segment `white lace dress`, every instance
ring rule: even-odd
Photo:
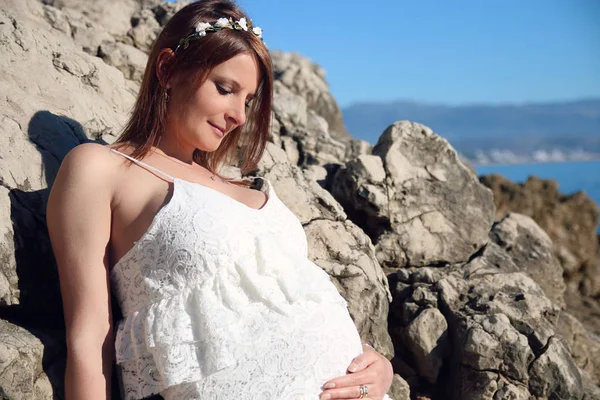
[[[140,399],[159,392],[165,399],[255,399],[316,400],[327,380],[344,374],[352,359],[362,352],[361,340],[347,310],[346,302],[338,293],[326,273],[308,259],[306,237],[299,221],[278,198],[267,181],[268,202],[260,209],[253,209],[219,192],[199,184],[175,178],[172,198],[158,213],[147,231],[134,246],[111,270],[111,285],[124,317],[118,324],[116,335],[116,357],[123,399]]]

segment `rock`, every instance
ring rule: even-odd
[[[490,233],[491,240],[502,247],[511,257],[516,265],[530,276],[535,282],[539,284],[548,298],[555,302],[561,308],[565,307],[564,295],[565,287],[562,267],[553,254],[552,242],[546,233],[529,217],[514,213],[509,213],[499,222],[494,225]]]
[[[392,384],[388,394],[392,400],[411,400],[410,393],[410,388],[408,383],[399,375],[395,374],[393,378]]]
[[[600,334],[600,302],[597,298],[600,294],[600,238],[596,230],[600,213],[598,207],[588,196],[581,192],[569,195],[562,195],[558,190],[558,184],[554,181],[531,177],[523,184],[513,183],[498,175],[482,176],[481,182],[492,189],[497,209],[496,218],[501,219],[509,212],[514,212],[529,216],[547,233],[553,243],[553,252],[563,268],[566,287],[564,297],[568,312],[583,322],[588,329],[596,334]]]
[[[36,399],[53,400],[52,386],[42,368],[42,360],[44,348],[41,342],[27,330],[3,320],[0,320],[0,397],[10,399]]]
[[[347,151],[346,146],[346,141],[339,140],[331,136],[328,124],[326,120],[314,111],[309,109],[308,112],[307,129],[308,135],[304,138],[299,139],[300,143],[305,154],[304,164],[309,165],[323,165],[343,162]]]
[[[566,312],[561,312],[557,327],[557,331],[565,341],[575,362],[580,369],[588,374],[592,384],[596,385],[600,385],[600,339],[586,330],[582,323],[574,317]]]
[[[356,158],[361,155],[371,154],[373,146],[369,143],[363,140],[353,139],[346,145],[346,153],[344,159],[349,160]]]
[[[131,27],[127,33],[128,37],[132,39],[133,45],[145,53],[149,53],[154,42],[160,33],[161,27],[159,23],[156,19],[153,11],[148,9],[143,9],[131,16]]]
[[[329,164],[338,164],[344,161],[347,152],[346,143],[333,138],[330,134],[327,122],[323,118],[307,107],[306,100],[294,93],[280,82],[276,81],[274,85],[274,114],[280,128],[276,134],[281,136],[284,148],[289,154],[291,163],[306,167],[316,165],[323,166]]]
[[[12,224],[5,223],[0,225],[0,256],[3,261],[0,267],[0,306],[7,306],[19,303],[20,293],[18,286],[19,279],[17,274],[16,265],[14,240],[11,239],[14,235]],[[11,210],[9,194],[9,190],[0,185],[0,221],[10,221]]]
[[[584,387],[584,395],[583,400],[600,400],[600,387],[597,386],[593,384],[586,384]]]
[[[546,232],[554,244],[554,250],[569,280],[574,279],[579,282],[583,277],[577,276],[579,271],[586,265],[596,260],[596,256],[599,248],[598,241],[597,229],[600,212],[597,205],[586,195],[581,192],[566,196],[559,193],[558,184],[554,181],[531,177],[523,184],[513,183],[498,175],[482,176],[481,182],[492,189],[497,209],[496,214],[496,219],[501,219],[509,212],[514,212],[529,216]],[[587,276],[599,275],[600,269],[586,272]],[[600,292],[600,284],[592,289],[590,296]]]
[[[496,243],[491,242],[471,256],[469,262],[440,267],[385,268],[394,298],[390,308],[389,327],[396,354],[393,363],[395,370],[409,382],[411,393],[431,398],[476,399],[531,399],[532,394],[545,399],[561,398],[570,392],[569,398],[580,398],[584,393],[594,393],[585,383],[567,346],[558,339],[557,324],[560,309],[529,276],[522,272],[515,259]],[[432,322],[424,323],[426,315]]]
[[[333,178],[332,187],[332,193],[349,214],[351,219],[364,229],[375,242],[389,227],[388,209],[389,205],[389,200],[386,182],[386,174],[381,157],[373,155],[360,155],[355,159],[348,161],[345,166],[339,169]]]
[[[383,183],[370,180],[372,176],[382,177],[381,170],[370,173],[364,163],[364,157],[357,162],[353,161],[337,172],[332,185],[332,192],[348,213],[375,242],[379,261],[386,267],[419,266],[447,263],[451,264],[465,261],[476,251],[488,242],[488,232],[493,220],[493,201],[491,191],[479,184],[475,175],[460,162],[456,152],[447,142],[423,125],[402,121],[392,125],[383,133],[373,151],[373,155],[382,158],[386,179]]]
[[[565,298],[567,305],[567,311],[584,324],[585,328],[595,335],[600,335],[600,302],[598,298],[587,296],[581,296],[580,293],[567,286],[568,289],[565,294]]]
[[[456,382],[457,391],[461,394],[455,398],[462,400],[469,400],[473,399],[490,400],[508,399],[513,400],[529,400],[533,399],[526,386],[520,384],[516,384],[505,378],[501,374],[485,371],[467,371],[460,381]]]
[[[101,2],[92,2],[80,0],[53,0],[53,6],[59,9],[76,12],[84,16],[96,25],[105,28],[111,36],[124,36],[131,27],[130,19],[133,14],[140,9],[140,3],[135,0],[104,0]]]
[[[103,26],[95,23],[82,13],[74,9],[65,9],[61,10],[52,6],[46,5],[44,8],[44,16],[48,23],[54,28],[68,36],[73,38],[73,41],[85,52],[93,56],[97,55],[99,46],[103,43],[114,43],[115,39]]]
[[[294,165],[298,165],[300,162],[300,155],[298,147],[298,143],[292,137],[288,136],[281,136],[281,146],[286,153],[289,162]]]
[[[551,337],[544,351],[533,363],[530,368],[530,390],[533,395],[544,398],[579,399],[583,398],[583,391],[581,377],[576,365],[568,355],[568,351],[562,340],[557,337]]]
[[[332,196],[313,180],[306,178],[302,170],[289,164],[286,153],[280,148],[269,142],[264,156],[258,167],[257,173],[270,179],[277,190],[278,196],[292,211],[299,218],[303,225],[313,220],[322,218],[334,221],[342,221],[346,219],[346,215],[340,205],[334,200]]]
[[[519,272],[520,268],[516,265],[511,257],[499,246],[495,243],[491,242],[482,249],[478,255],[474,257],[463,267],[464,275],[465,277],[470,278],[487,274],[491,271],[498,272]]]
[[[308,123],[307,108],[306,100],[294,93],[284,85],[278,81],[274,81],[274,93],[275,99],[273,103],[273,108],[274,114],[280,125],[287,131],[284,133],[293,133],[297,127],[306,127]]]
[[[420,375],[424,377],[433,384],[437,383],[438,374],[449,349],[449,342],[447,334],[448,325],[442,313],[436,308],[426,308],[409,324],[406,333],[406,341],[415,358]]]
[[[350,139],[350,135],[346,130],[343,121],[341,111],[336,101],[329,91],[329,87],[325,79],[325,71],[319,66],[313,63],[308,59],[297,54],[273,51],[271,54],[273,61],[275,78],[294,93],[304,99],[307,105],[308,109],[312,110],[318,115],[324,118],[331,130],[331,134],[333,138],[345,140]]]
[[[523,273],[506,273],[490,268],[485,274],[482,270],[466,279],[460,270],[448,273],[446,277],[437,283],[444,315],[449,322],[449,331],[453,341],[453,353],[450,369],[454,370],[455,394],[459,399],[494,398],[496,392],[508,382],[514,385],[510,389],[518,399],[534,395],[543,398],[558,398],[581,399],[583,391],[581,375],[568,351],[556,335],[555,327],[559,310],[543,293],[540,287]]]
[[[533,361],[534,355],[529,346],[527,337],[514,328],[506,315],[502,314],[494,315],[478,316],[474,318],[475,324],[467,333],[464,349],[464,356],[463,363],[478,371],[493,370],[503,373],[506,377],[521,381],[527,380],[529,363]]]
[[[135,47],[122,43],[105,43],[99,45],[98,56],[102,58],[107,64],[113,66],[123,73],[124,77],[139,84],[142,82],[148,56],[143,52]]]

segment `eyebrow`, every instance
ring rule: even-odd
[[[222,81],[231,85],[233,90],[239,90],[242,86],[234,79],[222,76],[217,76],[216,79]],[[253,99],[256,95],[256,93],[249,93],[247,97],[251,99]]]

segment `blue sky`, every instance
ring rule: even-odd
[[[297,52],[320,64],[326,71],[331,90],[342,107],[357,102],[408,99],[431,103],[461,104],[484,103],[515,103],[566,100],[600,96],[600,0],[301,0],[238,0],[237,2],[264,31],[264,39],[271,49]]]

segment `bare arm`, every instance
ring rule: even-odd
[[[50,194],[47,209],[47,220],[50,237],[57,262],[65,317],[67,350],[67,363],[65,379],[65,400],[88,399],[110,399],[111,370],[114,349],[107,255],[111,222],[111,205],[113,197],[113,187],[108,160],[107,149],[95,144],[78,146],[69,153],[62,164]]]

